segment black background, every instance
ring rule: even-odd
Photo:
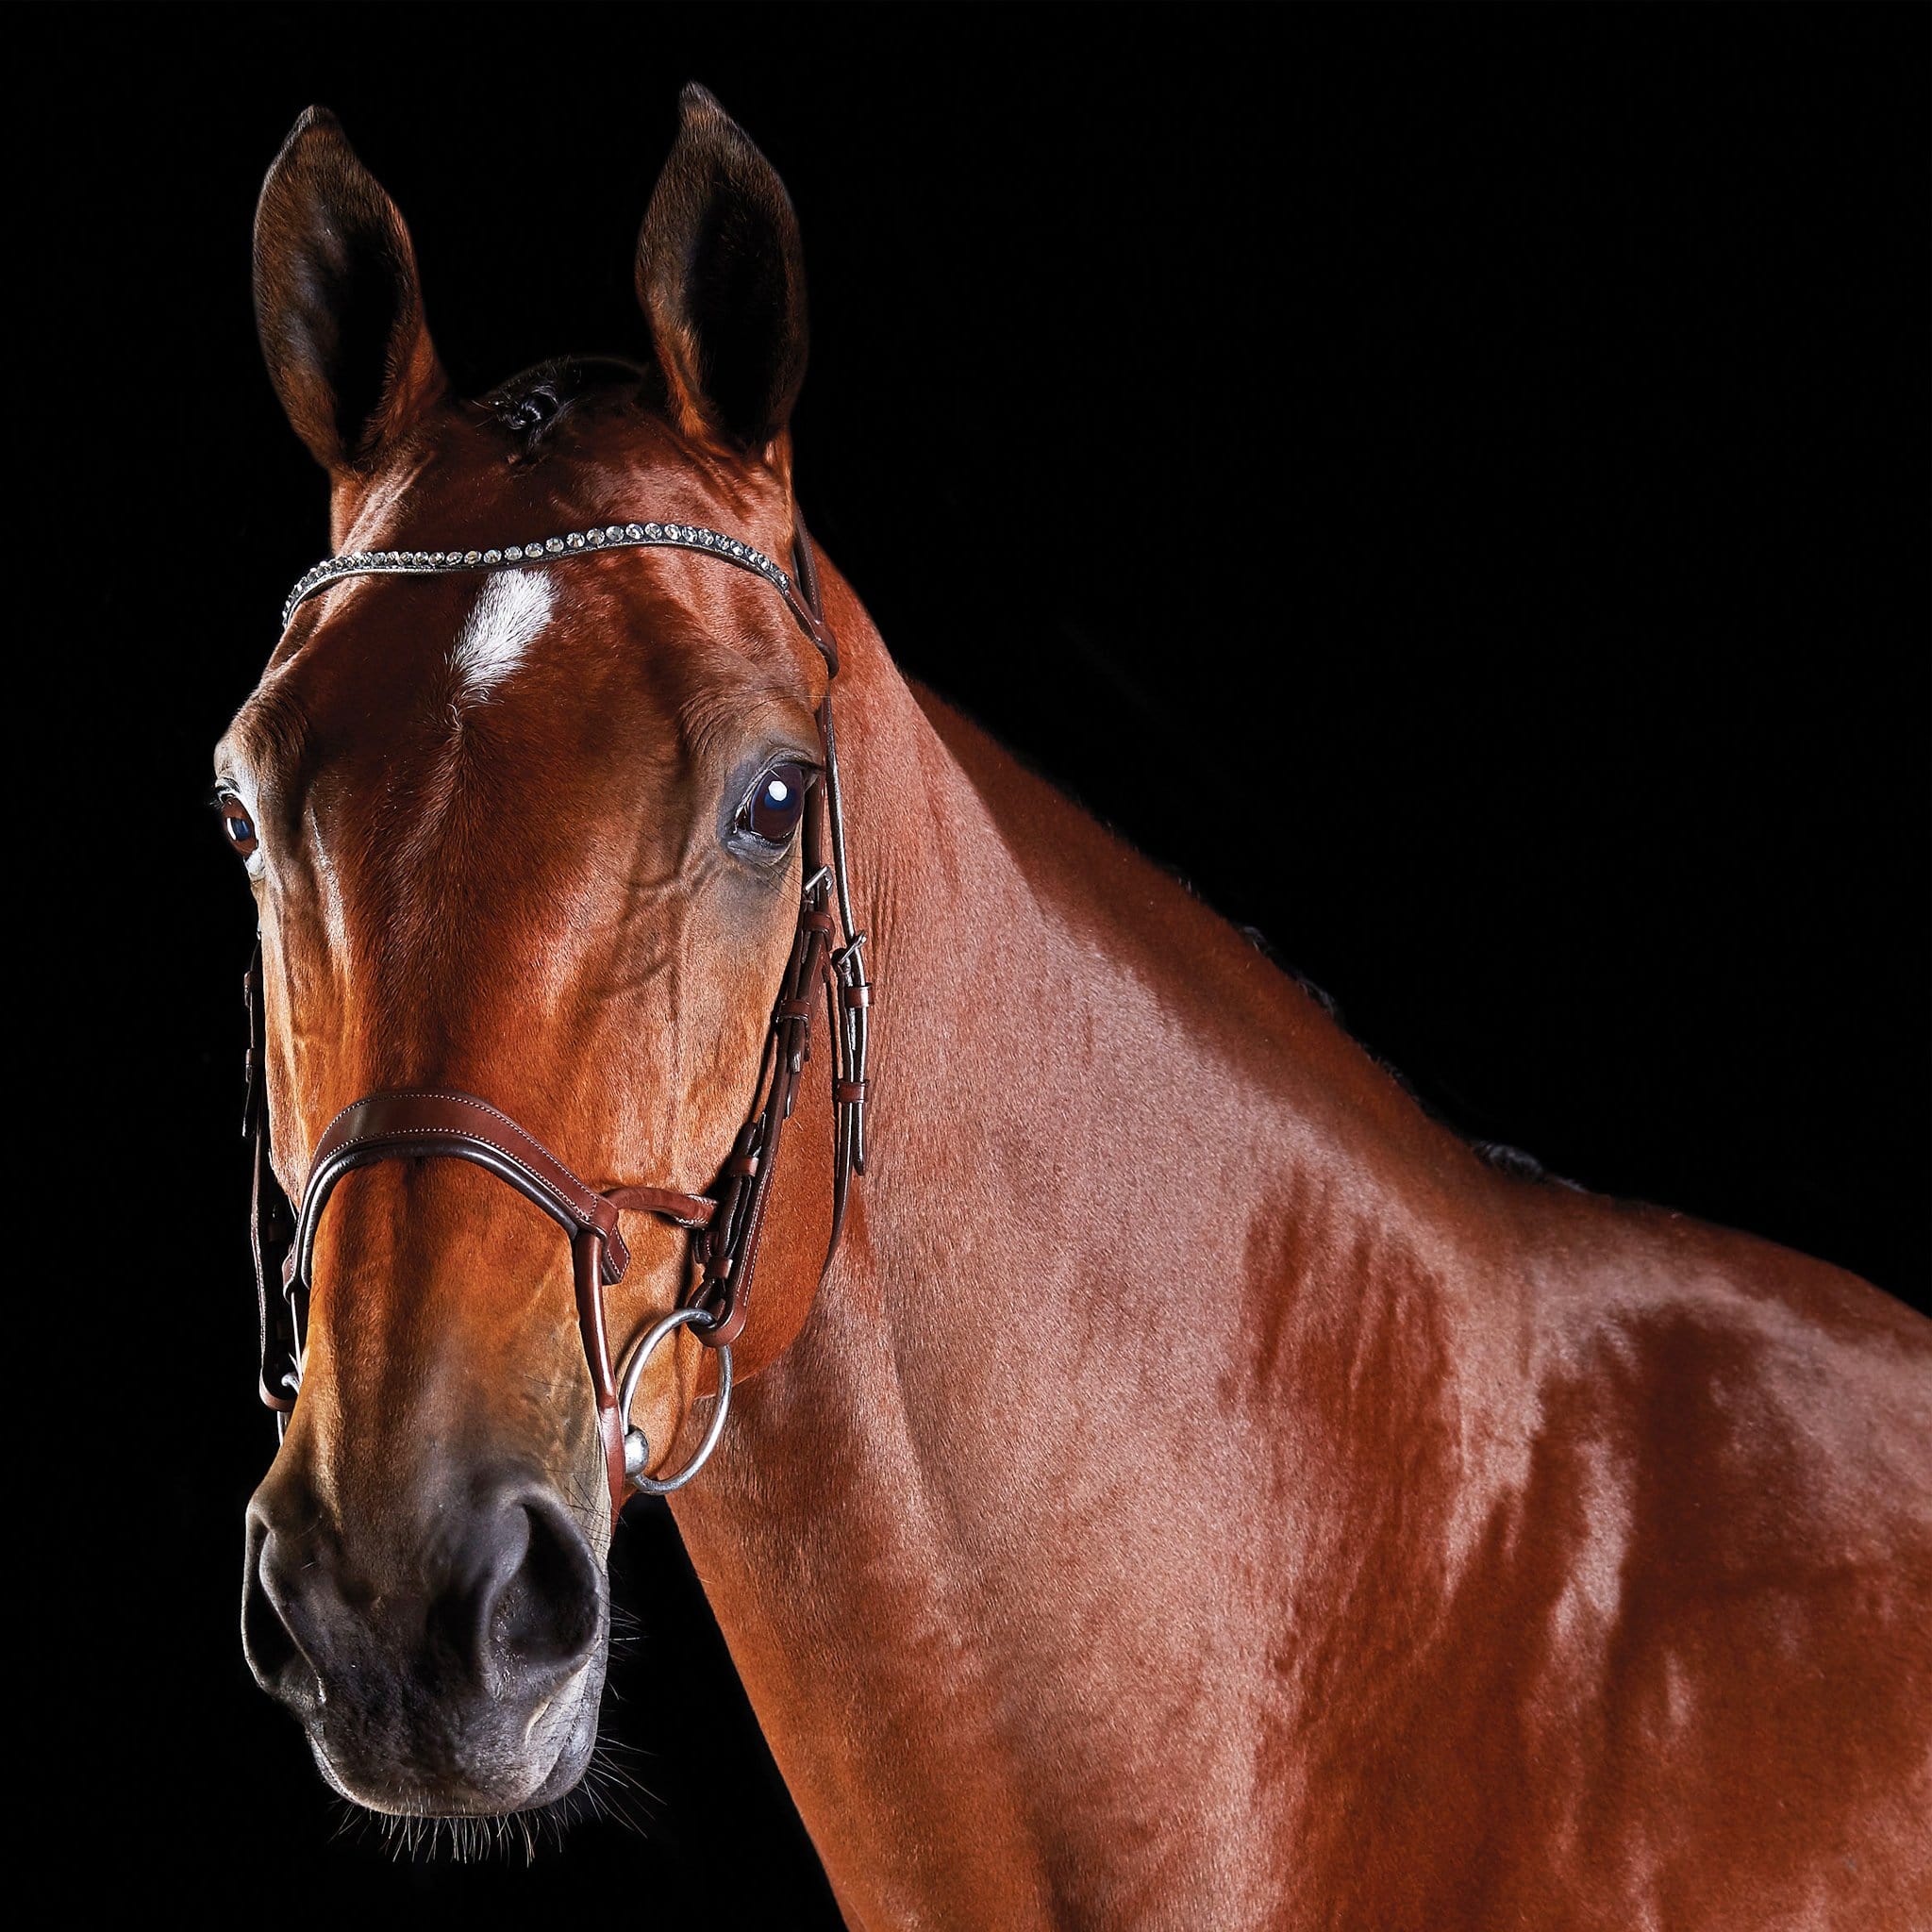
[[[303,105],[330,104],[413,225],[437,339],[458,380],[479,387],[560,349],[642,350],[630,250],[688,77],[710,84],[787,176],[803,221],[815,305],[813,365],[796,425],[804,500],[899,658],[1338,996],[1353,1030],[1472,1137],[1512,1141],[1593,1187],[1656,1199],[1822,1254],[1923,1305],[1928,1285],[1925,9],[46,9],[25,18],[25,177],[14,375],[61,535],[117,533],[117,549],[31,569],[21,641],[75,691],[15,716],[40,807],[35,848],[79,1010],[85,1131],[137,1259],[110,1283],[111,1322],[140,1360],[122,1488],[57,1532],[88,1580],[57,1637],[111,1693],[99,1715],[49,1718],[87,1807],[113,1811],[110,1851],[67,1872],[91,1887],[189,1865],[196,1892],[294,1914],[430,1898],[472,1919],[614,1902],[724,1924],[817,1924],[830,1909],[665,1518],[632,1507],[617,1564],[641,1629],[615,1674],[643,1834],[588,1821],[528,1869],[399,1862],[325,1795],[293,1732],[246,1680],[235,1634],[242,1506],[273,1441],[255,1399],[236,1103],[248,897],[205,807],[209,748],[267,656],[286,585],[326,546],[322,483],[279,417],[252,338],[247,237],[258,177]],[[76,1444],[71,1379],[44,1391]]]

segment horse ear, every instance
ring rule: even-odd
[[[783,183],[764,157],[707,90],[692,83],[682,92],[680,130],[652,196],[639,242],[635,276],[676,421],[687,435],[762,453],[784,432],[804,378],[808,341],[803,254],[796,218]]]
[[[254,288],[258,331],[273,383],[292,426],[319,461],[332,472],[360,467],[402,431],[447,387],[425,325],[414,251],[407,227],[392,202],[354,153],[333,114],[312,107],[298,119],[264,181],[257,211],[254,242]]]

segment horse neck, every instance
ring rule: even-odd
[[[1476,1286],[1507,1274],[1451,1203],[1483,1171],[1252,944],[935,702],[913,694],[851,606],[834,613],[848,652],[838,695],[855,886],[874,935],[874,1151],[846,1241],[798,1341],[745,1392],[720,1458],[675,1505],[679,1524],[771,1743],[842,1896],[907,1924],[935,1896],[974,1901],[979,1923],[1025,1923],[1070,1816],[1131,1833],[1095,1810],[1174,1777],[1251,1778],[1209,1676],[1268,1681],[1241,1652],[1284,1641],[1282,1603],[1296,1600],[1297,1643],[1323,1644],[1308,1622],[1364,1571],[1442,1570],[1482,1507],[1488,1443],[1505,1439],[1520,1316]],[[1399,1521],[1387,1505],[1393,1472],[1407,1491]]]

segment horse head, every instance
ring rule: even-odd
[[[774,995],[808,939],[812,813],[827,759],[827,657],[784,566],[795,554],[788,423],[805,368],[806,325],[798,227],[777,175],[708,95],[693,88],[641,233],[636,274],[656,362],[558,360],[474,399],[455,392],[430,337],[408,230],[327,114],[305,114],[266,178],[256,226],[256,292],[263,348],[287,417],[330,477],[333,549],[360,567],[303,584],[265,674],[216,751],[218,807],[258,904],[261,1143],[281,1192],[305,1208],[291,1280],[305,1313],[283,1446],[249,1507],[243,1638],[258,1680],[301,1719],[325,1776],[361,1805],[398,1814],[495,1814],[547,1803],[580,1778],[593,1745],[609,1623],[604,1557],[624,1480],[611,1434],[610,1361],[691,1293],[693,1204],[725,1214],[747,1187],[746,1101],[771,1090]],[[631,1407],[633,1475],[669,1470],[715,1382],[700,1313],[652,1355]],[[833,1213],[822,1174],[776,1202],[765,1237],[782,1284],[813,1279]],[[804,1314],[775,1289],[741,1347],[741,1375],[782,1346]],[[829,1089],[799,1108],[830,1139]],[[335,1157],[333,1204],[319,1212],[317,1173]],[[641,515],[685,541],[642,545]],[[515,569],[486,564],[529,541]]]

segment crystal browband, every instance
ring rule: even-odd
[[[302,602],[334,581],[358,575],[436,575],[542,563],[572,555],[624,548],[675,547],[706,553],[761,575],[790,599],[793,596],[792,577],[760,550],[710,529],[679,523],[615,523],[527,542],[495,547],[433,551],[393,550],[344,553],[317,563],[296,582],[282,608],[283,629]]]

